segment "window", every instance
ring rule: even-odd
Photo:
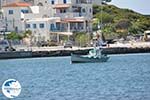
[[[79,2],[80,1],[76,0],[77,5]]]
[[[91,7],[89,11],[91,14],[92,10]]]
[[[27,10],[21,10],[22,13],[29,13],[29,11]]]
[[[55,4],[55,1],[53,0],[51,0],[51,4]]]
[[[61,25],[59,24],[61,23],[56,23],[56,29],[59,30],[60,30]]]
[[[13,10],[9,10],[9,14],[13,14]]]
[[[15,27],[15,32],[18,32],[18,27]]]
[[[33,28],[35,29],[36,28],[36,24],[33,24]]]
[[[54,31],[55,29],[55,25],[53,24],[50,25],[50,30]]]
[[[43,6],[43,3],[40,2],[36,5],[40,6]]]
[[[66,4],[67,2],[67,0],[63,0],[63,3]]]
[[[39,26],[40,28],[44,28],[44,24],[42,22]]]
[[[84,13],[87,11],[83,8],[82,11]]]
[[[66,13],[66,9],[60,9],[60,13]]]
[[[30,24],[26,24],[26,28],[30,28]]]

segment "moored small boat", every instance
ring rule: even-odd
[[[102,53],[102,49],[103,51],[102,47],[104,43],[103,39],[102,38],[102,33],[100,37],[99,33],[96,34],[96,39],[94,40],[96,40],[94,44],[94,48],[91,50],[90,50],[88,55],[81,55],[71,54],[71,62],[74,63],[87,63],[91,62],[89,63],[102,62],[107,62],[110,57],[109,57],[105,54]]]
[[[71,62],[74,63],[89,63],[102,62],[107,62],[109,58],[107,55],[103,55],[100,57],[89,57],[89,55],[81,55],[71,54]]]
[[[91,63],[98,62],[107,62],[109,58],[106,54],[102,54],[102,49],[98,48],[94,48],[93,50],[90,50],[88,55],[83,55],[71,54],[71,62],[74,63],[84,63],[93,62]]]

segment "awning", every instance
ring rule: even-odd
[[[69,22],[84,22],[86,20],[81,19],[77,19],[73,18],[75,19],[65,19],[62,21]]]
[[[65,35],[69,36],[67,35],[73,35],[73,33],[71,32],[51,32],[50,35],[51,33],[54,34]]]
[[[57,4],[53,6],[54,9],[58,9],[65,8],[69,8],[71,6],[68,4]]]

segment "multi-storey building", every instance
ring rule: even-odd
[[[101,5],[103,3],[101,2],[105,0],[93,0],[93,4],[97,5]]]
[[[61,22],[56,24],[56,29],[58,30],[62,30],[67,31],[64,29],[68,29],[66,30],[73,32],[78,32],[82,31],[87,32],[85,31],[91,32],[92,30],[92,23],[91,21],[93,16],[92,15],[92,1],[90,0],[54,0],[56,1],[52,0],[51,0],[51,4],[53,8],[55,13],[54,12],[54,17],[59,17],[61,18]],[[63,27],[60,27],[61,26]]]
[[[3,14],[7,24],[7,30],[9,31],[13,31],[20,32],[25,30],[25,24],[26,20],[28,20],[32,18],[36,18],[41,17],[39,13],[39,9],[38,11],[39,7],[37,6],[31,6],[30,4],[26,3],[10,3],[12,4],[8,4],[4,6],[3,5],[3,9],[4,13]]]
[[[42,8],[49,9],[45,16],[60,17],[61,19],[61,21],[56,23],[54,26],[55,26],[55,29],[50,30],[52,31],[66,31],[75,32],[82,31],[86,32],[87,31],[91,32],[92,30],[92,23],[91,21],[93,16],[92,12],[92,0],[50,0],[50,3],[49,0],[35,0],[34,3],[34,5],[42,6],[40,7]],[[51,12],[51,15],[46,15],[49,14],[50,14]],[[45,9],[41,9],[43,10]]]
[[[57,36],[60,34],[66,35],[70,35],[77,32],[92,32],[92,16],[93,18],[92,9],[92,0],[45,0],[34,0],[32,3],[32,5],[28,3],[14,3],[8,4],[3,6],[4,16],[7,21],[7,27],[8,31],[12,31],[21,32],[27,30],[31,30],[33,34],[34,38],[33,40],[36,41],[46,41],[51,39],[52,37]]]

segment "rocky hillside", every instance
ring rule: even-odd
[[[95,30],[97,30],[97,26],[101,21],[101,17],[102,17],[102,21],[103,25],[102,29],[106,37],[110,38],[117,37],[125,37],[130,34],[130,35],[141,34],[146,30],[150,30],[150,16],[145,16],[141,14],[140,14],[128,9],[121,9],[113,5],[108,5],[106,4],[101,7],[101,6],[94,5],[93,8],[94,17],[93,28]],[[102,16],[101,14],[101,8],[102,10]]]

